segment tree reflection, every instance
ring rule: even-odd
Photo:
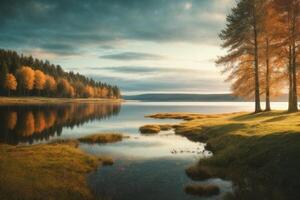
[[[54,105],[34,105],[26,106],[22,105],[6,106],[0,106],[0,120],[1,118],[0,127],[1,130],[0,135],[0,142],[4,143],[15,144],[22,142],[27,142],[32,143],[36,141],[47,140],[54,136],[60,136],[64,127],[74,128],[72,127],[83,125],[84,123],[96,120],[101,120],[118,114],[120,110],[120,103],[95,104],[91,103],[80,104],[72,103],[74,104]]]

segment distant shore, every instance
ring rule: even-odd
[[[0,97],[0,105],[13,104],[47,104],[66,103],[120,103],[124,101],[123,99],[115,99],[95,98],[59,98],[39,97]]]

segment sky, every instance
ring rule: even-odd
[[[229,92],[229,84],[224,82],[225,76],[220,73],[220,69],[215,65],[214,60],[219,56],[224,54],[225,50],[220,48],[218,34],[226,24],[226,17],[236,0],[80,0],[0,0],[0,48],[15,50],[26,55],[31,55],[40,59],[46,59],[55,64],[59,64],[67,71],[79,72],[96,80],[105,82],[119,86],[123,94],[155,93],[163,92],[174,93],[218,93]]]

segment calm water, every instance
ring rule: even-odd
[[[204,157],[212,156],[210,152],[204,151],[204,144],[192,142],[181,136],[174,135],[173,131],[162,132],[158,135],[146,136],[139,134],[138,129],[141,125],[152,123],[178,123],[178,120],[158,120],[143,117],[147,115],[160,112],[188,112],[211,113],[219,113],[245,111],[252,111],[253,103],[224,103],[170,102],[127,102],[122,104],[65,104],[59,105],[19,106],[0,106],[0,142],[3,142],[16,145],[25,144],[45,143],[58,138],[77,138],[89,134],[104,132],[121,132],[130,137],[119,143],[103,145],[94,145],[80,144],[80,148],[89,153],[97,155],[108,155],[114,157],[115,165],[108,167],[102,167],[88,176],[88,183],[97,196],[118,200],[125,199],[176,199],[180,200],[199,199],[199,198],[185,194],[183,189],[185,185],[192,182],[185,174],[184,169]],[[209,199],[218,199],[226,193],[233,191],[231,182],[218,179],[211,179],[206,181],[218,185],[221,189],[221,195]],[[274,103],[273,107],[280,109],[286,109],[286,103]]]

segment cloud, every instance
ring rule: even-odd
[[[106,0],[92,1],[44,0],[45,1],[33,0],[24,1],[22,0],[3,0],[0,4],[0,44],[2,47],[19,48],[40,48],[55,53],[61,53],[74,49],[73,53],[77,53],[77,49],[86,48],[95,44],[107,46],[117,41],[124,40],[135,40],[161,42],[198,42],[216,44],[217,33],[223,26],[222,16],[224,16],[228,9],[225,3],[220,5],[219,0],[191,0],[184,2],[180,0],[165,1],[157,0],[148,1],[144,0]],[[209,19],[209,15],[204,14],[202,18],[200,13],[210,13],[215,20],[213,24]],[[123,58],[130,58],[139,55],[128,55],[124,54]],[[61,42],[66,48],[53,48],[54,46],[58,47]]]
[[[209,82],[206,78],[200,79],[202,78],[191,79],[188,81],[182,79],[182,77],[173,77],[170,81],[170,78],[162,79],[163,78],[151,79],[142,79],[138,80],[134,79],[134,80],[130,79],[122,78],[114,76],[107,76],[98,74],[98,75],[93,74],[89,74],[92,78],[112,84],[119,85],[121,89],[121,91],[126,92],[141,91],[146,92],[165,91],[176,92],[180,91],[191,92],[209,92],[216,91],[216,88],[218,88],[218,91],[227,91],[228,85],[223,83],[221,80],[217,80],[211,79]]]
[[[100,58],[106,59],[119,60],[153,60],[162,59],[165,57],[158,55],[146,53],[130,52],[125,52],[123,53],[113,54],[100,56]]]

